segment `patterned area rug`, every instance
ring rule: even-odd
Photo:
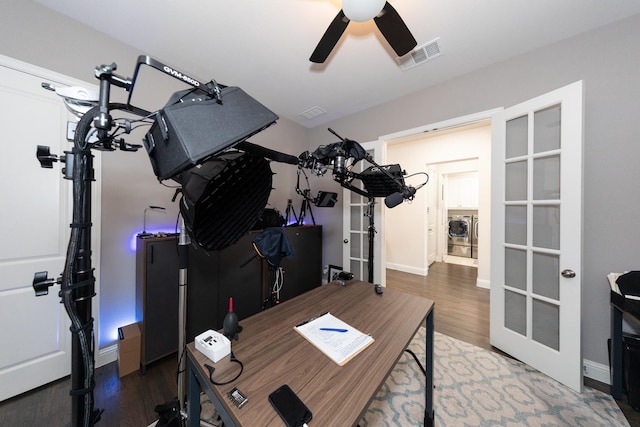
[[[543,374],[522,363],[436,332],[434,354],[434,404],[436,425],[441,427],[476,426],[630,426],[612,397],[591,388],[585,388],[583,393],[577,393]],[[422,426],[424,413],[424,376],[411,356],[405,353],[367,411],[360,425],[364,427],[393,426]],[[425,361],[425,329],[421,327],[410,346],[424,365]]]
[[[437,427],[524,426],[538,427],[565,426],[577,427],[630,426],[612,396],[586,387],[583,393],[577,393],[543,374],[522,363],[447,336],[435,332],[434,365],[434,406]],[[425,377],[410,355],[406,352],[401,358],[384,385],[375,397],[360,423],[360,427],[402,427],[423,425],[425,394]],[[417,355],[424,367],[425,361],[425,327],[420,329],[408,347]],[[216,425],[213,405],[202,395],[202,418]]]

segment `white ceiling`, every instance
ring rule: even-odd
[[[438,37],[444,54],[407,71],[399,69],[393,52],[372,22],[362,23],[352,22],[325,64],[313,64],[307,60],[327,27],[342,6],[340,0],[112,0],[105,2],[81,0],[34,0],[48,7],[136,48],[140,51],[202,81],[214,79],[223,84],[239,86],[279,115],[310,128],[492,64],[615,21],[640,13],[640,0],[390,0],[421,46]],[[304,119],[299,113],[314,107],[320,107],[328,112],[311,120]],[[128,69],[118,74],[129,76]]]

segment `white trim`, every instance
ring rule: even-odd
[[[46,76],[46,79],[62,84],[72,86],[77,86],[81,85],[91,89],[97,90],[100,89],[96,85],[68,76],[28,63],[6,56],[0,54],[0,65],[9,68],[31,75],[39,77],[43,77]]]
[[[482,288],[486,289],[490,289],[490,282],[491,281],[487,280],[478,279],[476,282],[476,286]]]
[[[110,363],[117,361],[118,355],[118,344],[113,344],[113,345],[103,348],[98,351],[98,355],[96,363],[96,367],[101,367]]]
[[[608,385],[611,385],[610,378],[610,373],[609,366],[591,361],[583,358],[583,374],[584,376]]]
[[[428,271],[428,267],[420,268],[416,268],[418,267],[386,262],[386,268],[412,274],[423,276],[427,276]]]
[[[464,116],[458,117],[430,124],[381,136],[378,138],[386,143],[392,143],[394,140],[414,136],[422,133],[448,129],[473,123],[484,120],[491,119],[495,113],[501,110],[503,108],[495,108]]]

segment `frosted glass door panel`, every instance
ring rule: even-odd
[[[536,200],[556,200],[560,198],[560,155],[555,155],[550,157],[538,158],[533,161],[534,165],[533,199]]]
[[[533,266],[532,271],[533,275],[532,279],[533,285],[533,290],[534,294],[557,300],[559,299],[559,273],[560,269],[559,264],[559,259],[558,255],[552,254],[534,253],[532,263]]]
[[[521,245],[526,245],[527,241],[527,210],[526,206],[506,206],[505,211],[505,243]]]
[[[555,350],[560,350],[559,337],[559,326],[560,322],[558,306],[544,301],[533,299],[532,306],[532,336],[534,340]]]
[[[351,206],[350,211],[351,220],[351,224],[352,230],[362,230],[362,219],[363,217],[362,208],[359,204],[355,206]]]
[[[507,290],[505,293],[505,327],[522,335],[526,335],[527,323],[526,296]]]
[[[505,197],[507,201],[527,200],[527,161],[519,161],[506,164],[506,186]]]
[[[528,116],[523,116],[507,121],[506,124],[506,138],[508,142],[506,146],[506,159],[510,159],[516,157],[523,156],[528,153]]]
[[[560,249],[560,207],[556,205],[538,205],[533,207],[532,224],[533,222],[533,246],[540,248],[555,249]]]
[[[351,236],[350,241],[350,251],[351,257],[355,257],[359,258],[361,254],[361,241],[362,235],[359,233],[351,233],[350,236]]]
[[[527,266],[526,251],[508,248],[505,251],[505,285],[516,289],[526,290],[527,274]]]
[[[555,106],[542,110],[538,111],[534,113],[534,153],[539,153],[554,150],[561,148],[560,144],[561,138],[561,114],[560,105],[555,105]]]

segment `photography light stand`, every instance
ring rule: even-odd
[[[178,332],[179,336],[178,357],[178,399],[181,411],[185,411],[186,405],[185,399],[186,393],[186,385],[185,381],[186,363],[185,353],[186,349],[186,324],[187,304],[188,262],[189,246],[191,242],[190,238],[187,232],[183,217],[180,215],[179,223],[180,231],[178,243],[179,269],[179,327]],[[186,411],[181,414],[182,419],[186,419]]]
[[[278,117],[238,88],[230,88],[223,102],[220,86],[214,81],[204,84],[147,56],[139,56],[133,79],[124,78],[115,74],[116,64],[96,67],[95,75],[100,81],[99,96],[79,103],[62,93],[68,93],[43,83],[44,89],[53,90],[64,98],[67,108],[83,107],[73,111],[80,119],[75,132],[73,149],[59,158],[51,154],[48,147],[38,146],[37,155],[42,167],[49,168],[59,160],[66,164],[62,171],[65,178],[73,181],[73,214],[70,237],[64,271],[59,279],[49,279],[47,271],[35,273],[33,284],[36,296],[47,294],[50,286],[61,284],[60,296],[71,321],[72,343],[72,418],[71,426],[92,426],[99,421],[103,410],[94,409],[93,395],[95,362],[94,355],[93,319],[91,315],[91,300],[95,293],[95,279],[91,261],[91,183],[94,179],[91,149],[135,151],[142,146],[126,144],[118,135],[131,133],[133,120],[123,119],[113,120],[110,115],[111,110],[122,110],[141,117],[135,120],[159,129],[163,140],[157,145],[149,144],[150,131],[144,141],[157,177],[161,180],[171,178],[179,182],[181,194],[179,253],[179,355],[178,390],[181,421],[186,418],[185,405],[186,298],[187,284],[188,250],[191,238],[207,250],[218,250],[232,244],[257,221],[267,202],[272,186],[272,172],[264,155],[270,155],[288,163],[297,164],[297,158],[256,146],[243,140],[274,123]],[[163,151],[168,144],[169,133],[162,112],[167,113],[166,107],[153,113],[130,105],[131,94],[141,65],[148,65],[193,87],[173,95],[168,105],[173,105],[199,90],[197,98],[188,99],[187,114],[201,114],[196,124],[187,116],[175,120],[173,124],[196,129],[185,142],[187,148],[204,142],[183,166],[176,168],[164,162],[174,159],[174,154]],[[202,139],[202,125],[222,114],[229,122],[226,130],[243,132],[223,135],[214,143]],[[130,93],[127,104],[109,103],[111,84],[123,88]],[[203,115],[199,108],[210,100]],[[244,152],[230,149],[241,145]],[[229,203],[235,209],[227,209]],[[173,147],[179,142],[171,141]]]
[[[95,295],[95,278],[91,260],[91,194],[91,187],[94,177],[92,150],[115,151],[114,144],[122,151],[135,151],[142,146],[128,144],[122,139],[116,138],[117,132],[128,134],[131,130],[131,122],[119,123],[111,134],[114,123],[110,115],[111,110],[125,110],[142,117],[148,116],[150,112],[125,104],[109,103],[111,84],[130,91],[133,85],[132,81],[115,74],[116,64],[97,66],[95,76],[101,81],[97,105],[81,112],[74,136],[72,149],[59,158],[50,153],[49,147],[38,146],[36,154],[42,168],[52,168],[55,161],[65,162],[62,171],[64,178],[72,181],[72,222],[64,269],[60,277],[56,280],[48,278],[48,272],[38,272],[34,275],[33,286],[37,296],[46,295],[50,286],[61,284],[59,295],[71,322],[71,397],[72,401],[71,426],[92,426],[99,421],[103,410],[94,408],[94,396],[95,346],[91,300]],[[49,85],[42,85],[49,90],[55,90]],[[64,104],[71,105],[66,98]]]
[[[95,385],[94,379],[95,359],[95,344],[93,332],[92,299],[95,295],[95,279],[91,261],[91,186],[94,179],[93,159],[92,148],[112,151],[113,135],[108,135],[107,131],[111,128],[111,119],[109,115],[109,88],[111,84],[124,85],[125,81],[119,78],[113,78],[112,72],[116,64],[112,66],[104,66],[95,72],[101,81],[99,105],[92,108],[80,118],[74,136],[74,145],[71,151],[67,151],[59,160],[66,164],[62,170],[65,179],[72,180],[72,198],[73,202],[71,230],[64,268],[61,277],[56,280],[48,279],[47,272],[37,272],[34,277],[33,286],[37,296],[46,295],[49,287],[57,283],[61,285],[59,295],[71,322],[71,393],[72,403],[71,426],[91,426],[100,420],[103,410],[94,408],[93,392]],[[58,161],[57,157],[50,154],[48,147],[39,146],[36,155],[43,168],[52,168],[52,163]],[[88,143],[89,134],[93,124],[97,130],[98,143]],[[135,151],[139,146],[129,145],[120,140],[119,145],[123,151]]]

